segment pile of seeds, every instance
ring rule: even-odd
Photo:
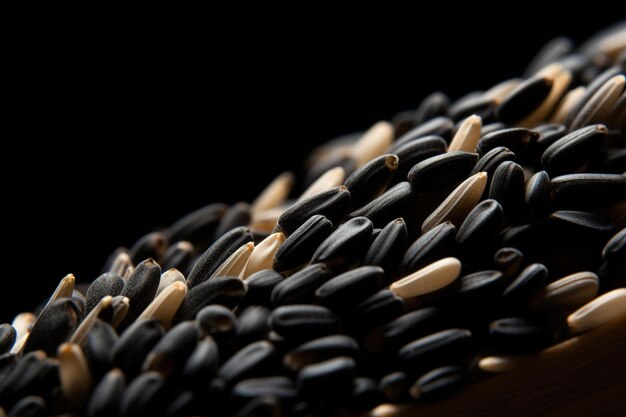
[[[507,80],[487,90],[473,92],[453,102],[442,92],[431,94],[415,109],[398,114],[391,122],[379,122],[364,133],[345,136],[318,148],[310,157],[302,194],[292,200],[294,179],[290,173],[281,174],[250,204],[211,204],[111,255],[99,277],[89,285],[76,284],[72,274],[62,279],[53,295],[38,311],[19,314],[12,323],[0,326],[0,416],[310,416],[390,409],[388,404],[437,400],[474,381],[521,366],[527,356],[626,315],[626,52],[626,24],[602,32],[576,50],[568,39],[557,38],[542,49],[521,78]]]

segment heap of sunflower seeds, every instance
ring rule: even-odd
[[[294,199],[294,175],[282,173],[250,204],[209,204],[166,228],[144,236],[129,249],[117,249],[106,262],[102,274],[89,285],[76,284],[73,274],[63,278],[49,300],[38,311],[18,314],[12,323],[0,326],[0,417],[9,416],[326,416],[371,410],[377,416],[404,402],[436,401],[474,381],[524,365],[524,357],[626,316],[626,24],[621,24],[595,36],[577,50],[569,39],[559,38],[547,43],[520,78],[507,80],[487,90],[473,92],[453,102],[441,91],[428,96],[414,109],[399,114],[390,122],[379,122],[364,133],[346,135],[315,150],[308,161],[303,191]]]

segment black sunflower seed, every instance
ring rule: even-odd
[[[218,372],[218,376],[224,380],[229,386],[244,379],[263,376],[271,369],[275,359],[275,349],[273,345],[266,341],[258,341],[247,346],[237,352],[221,366]]]
[[[218,371],[220,362],[218,346],[211,336],[207,336],[198,343],[183,367],[182,374],[183,379],[187,385],[193,388],[197,388],[211,381]]]
[[[436,117],[445,116],[447,113],[448,106],[450,105],[450,100],[446,94],[438,91],[431,94],[422,100],[414,114],[414,121],[416,125],[418,125],[428,121]]]
[[[420,377],[410,389],[409,391],[412,397],[424,400],[437,400],[448,396],[457,391],[467,382],[468,378],[467,372],[464,368],[456,366],[445,366],[433,370]]]
[[[198,260],[187,278],[187,284],[190,289],[208,280],[212,275],[224,262],[233,253],[243,245],[252,241],[253,237],[252,233],[245,227],[238,227],[228,232],[209,247]]]
[[[497,147],[505,147],[511,150],[516,154],[522,154],[528,147],[532,146],[532,143],[538,139],[540,133],[524,128],[504,128],[487,133],[482,136],[479,141],[476,150],[481,155],[483,155],[489,151]]]
[[[235,415],[235,417],[274,417],[281,416],[283,412],[279,398],[275,396],[260,396],[250,401],[241,408]]]
[[[503,212],[502,208],[498,202],[494,200],[485,200],[477,205],[469,214],[461,226],[456,236],[456,242],[462,255],[467,258],[480,254],[489,248],[489,242],[492,242],[500,230],[503,220]]]
[[[312,256],[311,263],[323,263],[332,268],[345,266],[356,260],[360,260],[367,250],[370,242],[373,229],[373,223],[366,217],[355,217],[341,225],[322,242]]]
[[[498,147],[491,150],[481,157],[472,170],[470,175],[474,175],[480,172],[486,172],[488,176],[487,179],[487,184],[485,190],[489,190],[490,182],[498,166],[505,161],[515,161],[516,158],[514,153],[507,148],[503,147]]]
[[[161,338],[165,330],[157,320],[142,320],[134,323],[124,331],[115,345],[110,352],[110,361],[114,367],[118,367],[130,378],[138,374],[145,359],[148,354]]]
[[[525,182],[523,170],[521,166],[511,161],[506,161],[498,166],[492,178],[489,193],[489,198],[498,201],[506,215],[515,215],[520,213],[524,209],[525,189]]]
[[[377,266],[381,267],[388,276],[391,276],[395,271],[401,260],[407,244],[407,228],[405,222],[401,217],[388,223],[376,236],[373,240],[363,260],[363,264]]]
[[[147,372],[140,375],[131,382],[126,389],[123,395],[120,406],[120,414],[125,417],[134,417],[139,416],[144,417],[158,415],[164,402],[165,382],[162,376],[156,372]]]
[[[174,244],[168,248],[163,256],[162,262],[163,270],[176,269],[186,274],[189,269],[193,259],[194,247],[190,242],[182,241]]]
[[[169,242],[188,241],[201,250],[208,246],[220,221],[227,209],[226,204],[215,203],[206,206],[195,211],[182,218],[168,228],[165,232]]]
[[[370,329],[387,322],[401,315],[404,311],[405,304],[403,299],[399,297],[389,290],[382,290],[369,297],[349,310],[345,323],[345,328],[357,332]]]
[[[534,127],[533,130],[538,136],[536,140],[532,141],[523,158],[531,164],[536,165],[540,165],[541,157],[546,149],[569,132],[566,126],[559,124],[547,123]]]
[[[379,381],[379,388],[386,399],[392,403],[397,403],[406,400],[410,383],[407,374],[401,371],[397,371],[386,375]]]
[[[507,286],[502,295],[506,303],[507,302],[522,303],[528,300],[532,294],[544,286],[548,273],[547,269],[543,264],[535,263],[527,266],[517,277],[511,284]]]
[[[447,363],[455,363],[461,361],[468,355],[472,336],[470,331],[465,329],[447,329],[418,339],[404,346],[399,350],[398,355],[406,372],[417,374],[430,370]]]
[[[335,311],[345,310],[356,303],[361,301],[381,289],[383,284],[384,270],[376,266],[365,266],[350,270],[331,279],[319,287],[315,293],[319,303]]]
[[[440,329],[443,325],[443,315],[440,309],[432,307],[417,310],[403,315],[393,320],[381,327],[374,329],[366,335],[365,345],[369,351],[377,353],[395,351],[404,345],[416,339],[427,335]]]
[[[119,414],[121,402],[126,385],[123,373],[119,369],[115,369],[108,372],[100,381],[96,386],[92,394],[86,409],[87,417],[109,417]]]
[[[305,268],[291,276],[283,280],[276,285],[272,291],[271,296],[271,301],[273,305],[280,305],[304,302],[308,301],[312,299],[316,290],[324,283],[332,277],[332,272],[323,264],[314,264]]]
[[[535,220],[540,220],[544,218],[549,214],[551,206],[551,181],[546,171],[541,171],[534,174],[528,181],[525,188],[525,202],[526,208],[531,218]]]
[[[504,284],[503,274],[499,271],[493,270],[485,270],[463,276],[459,280],[459,285],[455,295],[456,301],[466,306],[470,305],[478,309],[482,307],[481,303],[491,304],[490,301],[494,300],[501,294]]]
[[[605,260],[612,266],[618,266],[622,267],[626,265],[626,228],[624,228],[617,233],[607,242],[602,251],[602,255]]]
[[[508,281],[519,273],[523,264],[525,258],[523,253],[518,249],[511,247],[505,247],[498,249],[494,255],[493,261],[495,268],[502,272],[504,281]]]
[[[204,335],[209,335],[218,341],[231,339],[230,338],[236,330],[237,319],[231,310],[221,305],[216,304],[214,305],[208,305],[203,308],[197,313],[196,318],[197,325]]]
[[[311,339],[330,334],[338,329],[339,322],[337,318],[329,309],[321,306],[293,304],[276,308],[271,314],[269,318],[270,327],[275,332],[285,338],[302,340],[303,339]]]
[[[351,213],[349,217],[366,217],[370,219],[374,225],[382,227],[390,221],[402,216],[404,211],[416,205],[419,199],[418,193],[414,190],[408,182],[404,181],[396,185],[363,207]]]
[[[380,391],[376,382],[372,378],[358,377],[353,380],[353,389],[348,400],[347,399],[348,407],[352,410],[370,410],[379,404],[382,403],[384,399]]]
[[[309,365],[301,369],[297,378],[299,388],[306,397],[320,398],[335,397],[340,397],[350,392],[352,386],[352,382],[356,372],[356,363],[352,358],[344,357],[339,357],[322,362]]]
[[[248,400],[265,396],[273,396],[281,400],[281,402],[292,401],[298,397],[298,391],[296,385],[291,379],[283,376],[276,376],[272,377],[255,378],[244,380],[236,384],[232,390],[232,394],[236,399]]]
[[[397,155],[387,154],[374,159],[370,161],[355,171],[345,180],[344,185],[350,193],[352,207],[356,208],[360,207],[383,192],[391,181],[397,171],[399,160]]]
[[[543,103],[550,93],[553,85],[553,79],[540,76],[536,76],[521,83],[509,93],[499,105],[496,111],[499,120],[505,123],[512,123],[520,121],[537,109],[541,103]]]
[[[83,347],[84,353],[91,372],[95,378],[101,377],[111,369],[111,351],[118,342],[119,337],[113,328],[107,323],[101,320],[96,320],[88,334]]]
[[[544,323],[522,317],[511,317],[496,320],[490,324],[489,329],[490,337],[491,341],[498,350],[509,353],[514,353],[535,351],[548,346],[552,343],[554,338],[550,327]]]
[[[622,175],[612,174],[570,174],[557,177],[551,180],[552,188],[552,195],[555,207],[561,209],[586,209],[603,207],[626,199],[626,177]]]
[[[126,297],[130,300],[128,312],[124,320],[127,324],[133,322],[145,309],[153,300],[159,287],[161,272],[160,266],[153,259],[147,259],[139,264],[126,282],[124,287],[119,295]]]
[[[125,281],[119,276],[111,272],[107,272],[92,282],[87,291],[86,298],[85,313],[87,314],[99,303],[101,299],[107,296],[116,296],[120,295],[125,285]]]
[[[278,272],[288,271],[297,267],[309,261],[313,253],[319,246],[333,231],[333,225],[327,218],[321,215],[312,216],[289,236],[278,249],[274,256],[274,261],[273,268]],[[247,281],[251,278],[250,276]]]
[[[4,354],[10,351],[12,347],[16,340],[17,334],[15,329],[9,324],[2,324],[0,327],[0,355]]]
[[[213,240],[216,240],[231,230],[240,227],[248,226],[251,220],[250,205],[244,202],[240,202],[232,206],[226,210],[215,231],[213,238]]]
[[[415,189],[421,192],[434,192],[454,186],[467,177],[478,161],[478,154],[460,151],[454,151],[440,155],[431,157],[418,163],[412,167],[408,175],[408,181]]]
[[[270,331],[268,320],[271,310],[262,306],[249,306],[243,310],[239,316],[237,324],[235,338],[234,342],[236,346],[242,347],[259,340],[265,339]]]
[[[129,249],[129,256],[134,264],[138,264],[145,259],[152,258],[158,261],[162,258],[167,247],[167,236],[161,232],[153,232],[142,237]]]
[[[68,340],[77,327],[81,319],[77,307],[70,299],[65,298],[61,298],[54,301],[49,305],[46,308],[37,319],[23,348],[24,353],[32,352],[38,350],[43,350],[48,356],[55,357],[59,346]]]
[[[492,97],[491,97],[479,92],[477,93],[471,93],[459,99],[450,106],[448,114],[451,119],[457,122],[466,118],[472,115],[477,115],[484,121],[492,121],[496,104]]]
[[[581,211],[565,210],[553,212],[549,217],[549,223],[551,236],[563,244],[571,244],[575,242],[581,245],[597,240],[604,243],[614,230],[614,226],[612,222],[600,215],[593,213]]]
[[[446,142],[439,136],[425,136],[413,140],[401,146],[392,148],[399,159],[397,171],[393,182],[400,182],[407,178],[408,173],[414,165],[434,156],[444,154],[447,148]]]
[[[258,305],[271,306],[271,293],[276,285],[285,279],[285,277],[272,269],[266,269],[253,274],[246,279],[247,289],[246,295],[243,302],[247,305]]]
[[[339,186],[320,193],[298,202],[286,210],[278,219],[278,226],[283,233],[288,236],[294,232],[311,217],[317,214],[322,215],[332,222],[337,222],[343,218],[348,212],[351,203],[350,194],[347,188],[343,186]]]
[[[46,410],[46,401],[42,398],[38,396],[31,395],[23,398],[18,401],[9,411],[8,416],[11,417],[44,417],[47,415]]]
[[[245,296],[246,288],[244,281],[233,277],[218,277],[202,283],[190,289],[174,318],[175,323],[186,320],[193,320],[201,309],[206,306],[212,304],[220,304],[233,309]]]
[[[444,258],[453,254],[456,248],[455,238],[456,234],[456,227],[450,222],[444,222],[428,231],[415,241],[406,251],[401,262],[400,269],[402,275],[406,275],[422,268],[437,260]]]
[[[305,366],[341,356],[356,358],[359,352],[359,344],[353,339],[344,335],[331,335],[309,341],[297,347],[285,354],[283,362],[285,366],[294,371],[298,371]]]
[[[396,153],[393,151],[417,138],[435,135],[440,137],[448,141],[453,137],[455,125],[453,121],[446,117],[437,117],[417,126],[395,141],[392,145],[389,150],[390,153]]]
[[[542,166],[553,176],[564,174],[573,171],[591,159],[593,155],[602,145],[607,135],[608,129],[603,125],[591,125],[574,131],[552,143],[544,152],[541,159]]]
[[[143,371],[156,371],[162,374],[166,378],[181,368],[195,348],[197,344],[200,334],[194,321],[185,321],[175,326],[166,333],[151,350],[143,363]]]

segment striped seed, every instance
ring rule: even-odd
[[[489,242],[492,242],[500,230],[503,220],[503,211],[501,206],[497,201],[488,199],[475,206],[465,219],[460,227],[456,236],[456,241],[462,254],[468,257],[479,254],[489,248]]]
[[[167,247],[167,236],[161,232],[154,232],[146,235],[137,240],[135,244],[129,249],[129,255],[133,263],[137,264],[146,259],[151,258],[158,260],[162,258]]]
[[[359,352],[359,345],[354,339],[345,335],[331,335],[309,341],[299,346],[285,354],[283,361],[284,366],[296,372],[306,366],[334,358],[339,356],[356,358]]]
[[[357,332],[367,330],[390,321],[404,313],[405,306],[404,299],[398,296],[394,292],[384,289],[369,297],[350,309],[347,315],[347,319],[344,323],[345,328]]]
[[[608,80],[618,75],[623,71],[619,66],[613,66],[608,68],[594,78],[587,86],[583,94],[572,107],[563,124],[571,126],[574,121],[580,112],[580,111],[585,105]]]
[[[523,170],[521,166],[511,161],[506,161],[499,165],[494,173],[489,190],[489,198],[498,201],[507,215],[520,213],[524,209],[525,195],[525,182]]]
[[[424,221],[422,225],[422,233],[426,233],[438,226],[447,222],[452,223],[455,227],[460,227],[468,215],[475,207],[484,192],[487,182],[487,173],[480,172],[468,178],[456,188],[450,194]]]
[[[311,259],[311,263],[324,263],[331,268],[348,264],[352,261],[362,259],[369,246],[373,229],[373,223],[366,217],[354,217],[340,226],[323,241],[314,253]]]
[[[242,347],[256,341],[266,339],[270,333],[270,329],[268,321],[271,311],[269,308],[262,306],[257,306],[253,305],[245,308],[239,315],[235,334],[233,342],[237,347]]]
[[[250,228],[253,232],[265,232],[269,233],[273,231],[277,224],[280,217],[287,208],[284,206],[280,206],[265,211],[254,213],[251,221]]]
[[[257,341],[245,347],[236,353],[221,366],[218,372],[218,376],[224,380],[229,386],[241,380],[263,375],[264,370],[274,361],[275,349],[273,345],[266,341]]]
[[[534,174],[527,182],[525,188],[525,205],[528,212],[533,219],[539,220],[544,218],[549,214],[551,203],[551,184],[550,179],[546,171],[541,171]]]
[[[315,294],[320,304],[329,308],[335,311],[340,310],[363,300],[381,289],[384,272],[382,268],[375,266],[364,266],[350,270],[331,279],[322,285],[316,290]]]
[[[274,179],[259,195],[252,203],[250,209],[253,214],[263,212],[277,207],[283,204],[285,200],[288,196],[295,181],[295,178],[293,174],[289,172],[284,172]]]
[[[320,398],[325,398],[332,397],[339,398],[349,393],[352,388],[353,379],[356,373],[356,363],[352,358],[344,357],[339,357],[307,366],[300,370],[297,377],[297,381],[299,388],[305,397]]]
[[[454,363],[464,359],[469,352],[472,335],[469,330],[455,328],[438,332],[418,339],[402,347],[398,353],[399,358],[402,363],[405,370],[410,373],[418,373],[435,368],[440,365]]]
[[[615,174],[586,174],[570,174],[557,177],[551,180],[553,201],[557,208],[576,209],[595,208],[604,207],[614,203],[618,203],[626,198],[626,176]]]
[[[492,270],[485,270],[462,276],[459,280],[459,285],[455,295],[457,302],[466,306],[471,304],[473,308],[480,309],[482,303],[488,303],[498,297],[502,291],[504,283],[503,275],[500,271]]]
[[[47,306],[42,312],[32,327],[22,350],[26,353],[38,350],[43,350],[48,356],[52,357],[56,355],[58,346],[67,341],[74,332],[80,321],[80,316],[74,303],[69,298],[59,298]]]
[[[82,346],[87,338],[88,331],[89,332],[98,318],[99,314],[105,309],[110,308],[112,301],[113,297],[109,296],[104,296],[98,303],[91,311],[82,321],[77,328],[68,342]]]
[[[350,213],[350,217],[366,217],[370,219],[375,226],[383,226],[389,222],[402,215],[404,211],[409,209],[415,206],[419,200],[419,196],[417,192],[413,190],[409,183],[405,181],[399,183],[366,205]]]
[[[570,129],[575,130],[593,123],[601,123],[605,122],[623,90],[626,82],[626,78],[621,74],[613,77],[606,81],[584,104],[570,125]]]
[[[504,281],[508,281],[519,273],[525,258],[523,253],[518,249],[510,247],[503,247],[498,249],[494,255],[493,261],[495,268],[502,272]]]
[[[209,279],[228,276],[238,276],[242,273],[255,248],[254,242],[248,242],[243,245],[233,252],[215,271],[210,277]]]
[[[535,295],[531,301],[531,308],[535,310],[553,310],[578,308],[594,299],[597,296],[599,288],[599,281],[598,276],[594,273],[589,271],[585,271],[569,275],[549,284],[541,291]]]
[[[505,147],[513,151],[517,154],[524,152],[533,142],[537,140],[539,136],[538,132],[524,128],[518,128],[508,128],[498,129],[482,135],[476,147],[476,152],[482,155],[497,147]]]
[[[511,124],[520,121],[529,116],[540,107],[549,96],[553,87],[554,81],[554,77],[540,76],[535,76],[522,82],[506,96],[498,106],[496,110],[499,120],[505,123]]]
[[[143,320],[141,321],[136,321],[123,332],[117,342],[110,351],[110,361],[113,366],[120,368],[129,379],[135,376],[140,372],[142,364],[148,354],[161,338],[164,333],[164,329],[157,320]]]
[[[289,236],[277,250],[274,256],[273,268],[279,271],[287,271],[297,267],[308,261],[315,250],[332,232],[333,227],[331,222],[325,217],[321,215],[312,216]]]
[[[458,259],[450,257],[442,259],[403,278],[395,282],[389,287],[392,292],[405,299],[431,293],[447,286],[456,280],[459,276],[461,269],[461,264]]]
[[[310,340],[314,338],[331,334],[336,331],[339,324],[339,321],[332,311],[322,306],[299,304],[293,304],[276,308],[271,314],[269,318],[270,327],[275,332],[285,338],[290,339],[301,340],[305,339]]]
[[[409,274],[438,260],[451,255],[455,249],[455,243],[456,227],[450,222],[444,222],[426,232],[411,245],[405,253],[401,262],[400,271],[404,274]]]
[[[480,172],[485,172],[488,176],[487,178],[488,182],[486,186],[487,190],[489,187],[489,182],[495,171],[500,164],[505,161],[515,161],[516,158],[514,153],[505,147],[496,147],[488,152],[480,158],[470,173],[471,176]]]
[[[418,338],[426,336],[438,330],[440,330],[443,324],[443,319],[441,310],[434,307],[420,309],[403,315],[393,320],[381,327],[376,328],[367,334],[365,340],[365,347],[371,352],[375,353],[396,351],[405,345]]]
[[[75,287],[75,278],[73,274],[69,274],[63,277],[48,300],[46,304],[39,314],[40,317],[52,303],[57,300],[64,298],[71,298]]]
[[[446,397],[455,392],[462,387],[468,378],[467,372],[463,368],[455,366],[447,366],[432,370],[419,378],[409,391],[412,398],[424,400],[434,400]]]
[[[242,280],[232,277],[218,277],[202,283],[190,289],[175,316],[173,322],[176,323],[187,320],[193,320],[201,309],[206,306],[212,304],[221,304],[227,307],[233,308],[241,301],[245,294],[246,290],[246,285]]]
[[[478,161],[478,154],[460,151],[454,151],[440,155],[431,157],[413,166],[408,175],[408,181],[414,188],[420,192],[434,192],[444,190],[449,187],[454,186],[466,178]]]
[[[113,273],[119,276],[123,276],[128,267],[132,266],[132,262],[126,248],[118,248],[111,254],[105,263],[102,272],[103,274],[109,272]]]
[[[241,279],[246,279],[252,274],[265,269],[271,269],[274,262],[274,256],[285,240],[285,237],[283,233],[278,232],[271,235],[265,239],[255,247],[252,253],[249,257],[245,266],[239,275]]]
[[[244,303],[250,305],[263,305],[267,306],[271,305],[271,293],[276,285],[285,279],[285,277],[279,273],[271,269],[266,269],[257,272],[248,277],[246,280],[248,290],[244,299]]]
[[[384,122],[378,122],[365,132],[361,138],[354,144],[351,150],[351,156],[356,162],[357,168],[361,166],[384,153],[394,139],[394,134],[393,127],[390,123],[382,121]]]
[[[521,126],[533,127],[542,121],[547,120],[547,118],[553,111],[566,92],[572,80],[572,73],[560,64],[556,63],[547,66],[536,75],[553,79],[553,84],[549,94],[541,104],[528,116],[518,123]]]
[[[174,268],[165,271],[160,277],[159,286],[157,290],[157,297],[161,293],[172,284],[176,282],[181,282],[186,284],[185,278],[183,274],[178,270]]]
[[[88,314],[105,296],[112,296],[112,297],[120,295],[124,287],[125,283],[121,277],[113,273],[109,272],[102,275],[92,282],[87,291],[86,296],[86,301],[85,312]]]
[[[383,192],[394,176],[398,167],[399,159],[397,155],[387,154],[378,157],[368,162],[353,172],[346,180],[344,184],[350,193],[353,208],[354,207],[360,207]]]
[[[482,119],[478,115],[473,115],[466,118],[461,124],[449,145],[448,152],[455,151],[476,152],[476,147],[480,138],[482,125]]]
[[[413,119],[416,125],[419,125],[436,117],[447,115],[447,110],[450,103],[449,97],[444,93],[437,91],[424,98],[414,113]]]
[[[16,403],[11,407],[8,413],[8,417],[42,417],[46,415],[46,401],[42,398],[38,396],[30,395],[22,398]]]
[[[542,156],[541,161],[543,167],[553,175],[557,175],[571,172],[586,162],[591,159],[591,154],[600,148],[607,135],[607,128],[603,125],[591,125],[574,131],[555,142],[546,149]]]
[[[187,241],[191,242],[194,246],[199,245],[203,248],[209,238],[211,239],[220,221],[227,209],[227,205],[220,203],[214,203],[201,208],[187,215],[176,222],[166,229],[165,233],[169,242]]]
[[[373,240],[363,259],[363,265],[372,265],[381,267],[387,275],[391,275],[398,266],[406,249],[407,239],[407,229],[406,224],[402,218],[398,218],[388,223]]]
[[[546,323],[522,317],[509,317],[493,321],[489,326],[489,331],[490,341],[497,350],[512,353],[520,353],[536,351],[549,346],[554,340],[551,329]]]
[[[626,288],[619,288],[602,295],[578,309],[567,318],[567,322],[571,332],[576,333],[581,333],[586,332],[617,319],[626,316]]]
[[[543,265],[538,263],[534,263],[527,266],[517,277],[503,292],[503,298],[508,302],[525,302],[533,293],[542,288],[546,280],[548,273],[548,269]]]
[[[304,191],[300,196],[297,201],[303,200],[342,184],[346,175],[345,169],[342,167],[335,167],[330,169],[323,174]]]
[[[563,97],[560,102],[557,106],[553,114],[550,118],[550,122],[553,123],[563,124],[567,121],[569,114],[573,113],[578,104],[582,100],[586,93],[586,87],[582,86],[578,87],[568,91]]]
[[[186,321],[175,326],[166,333],[164,335],[152,349],[143,363],[142,368],[142,372],[155,371],[161,373],[166,378],[184,366],[185,362],[192,353],[196,347],[200,334],[194,321]]]
[[[59,374],[63,396],[69,406],[75,409],[80,409],[88,400],[92,385],[92,377],[84,354],[81,348],[77,344],[68,343],[60,346],[58,351],[59,367]]]
[[[219,353],[218,346],[211,336],[207,336],[197,343],[196,347],[187,360],[183,368],[182,373],[185,383],[192,387],[196,387],[213,379],[219,368]]]
[[[549,217],[549,224],[552,235],[563,241],[578,242],[582,244],[584,239],[604,239],[611,235],[614,230],[614,226],[612,222],[600,215],[593,213],[581,211],[565,210],[553,212]]]
[[[153,259],[147,259],[139,264],[126,283],[120,295],[129,299],[130,303],[128,312],[124,321],[129,323],[135,320],[147,306],[151,303],[155,296],[158,289],[161,273],[161,268]]]
[[[602,255],[603,259],[607,261],[609,265],[622,266],[626,265],[626,228],[624,228],[617,233],[607,242],[602,251]]]
[[[160,293],[156,297],[140,315],[136,320],[154,319],[158,320],[164,328],[168,329],[175,315],[182,304],[188,291],[185,282],[177,281],[172,283]]]
[[[276,306],[281,305],[305,302],[312,300],[315,292],[320,286],[332,277],[332,273],[325,264],[312,264],[278,283],[273,289],[271,295],[271,303]]]
[[[413,140],[403,145],[393,149],[394,154],[399,158],[398,167],[393,182],[398,182],[404,180],[414,165],[434,156],[444,154],[446,151],[447,145],[443,138],[439,136],[425,136]]]

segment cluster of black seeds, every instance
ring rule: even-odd
[[[107,261],[101,276],[88,285],[76,284],[72,274],[62,279],[52,297],[34,313],[20,313],[11,324],[0,325],[0,416],[81,416],[92,417],[183,416],[331,416],[367,411],[393,404],[438,400],[473,381],[522,366],[527,356],[626,316],[626,26],[620,25],[601,33],[576,50],[568,39],[558,38],[544,47],[521,78],[508,80],[488,90],[473,92],[455,101],[438,91],[424,99],[418,108],[398,114],[391,123],[379,122],[366,132],[341,137],[319,148],[308,158],[304,192],[293,200],[292,174],[281,174],[252,204],[213,204],[193,212],[168,228],[148,234],[129,249],[117,249]]]

